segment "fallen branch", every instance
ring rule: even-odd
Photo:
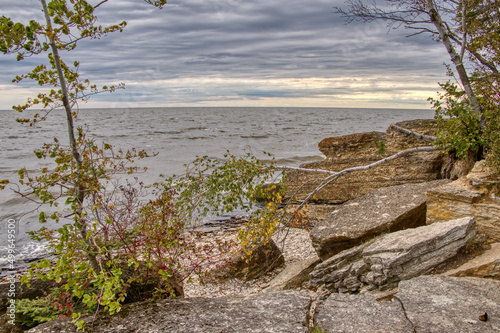
[[[439,150],[438,148],[431,146],[425,146],[423,147],[417,147],[404,150],[397,153],[388,157],[384,158],[373,163],[368,165],[354,167],[342,170],[337,172],[328,170],[320,169],[313,169],[297,167],[279,167],[279,169],[284,170],[290,170],[310,172],[323,173],[332,175],[322,180],[328,179],[335,176],[341,176],[345,174],[357,171],[362,171],[370,169],[375,167],[379,165],[397,158],[402,157],[415,152],[426,152]]]
[[[428,142],[432,142],[436,141],[437,138],[434,136],[427,135],[421,134],[417,132],[409,130],[393,124],[392,123],[389,127],[389,129],[394,129],[398,131],[409,135],[415,138]]]
[[[278,168],[279,170],[283,170],[290,171],[288,170],[301,171],[311,172],[320,173],[333,174],[337,172],[323,169],[314,169],[297,167],[283,166],[279,166]]]
[[[395,159],[417,152],[428,152],[441,150],[437,148],[432,146],[426,146],[422,147],[419,147],[407,149],[390,156],[382,159],[370,164],[362,166],[358,166],[349,168],[336,172],[327,170],[317,169],[312,169],[292,167],[283,167],[280,169],[301,171],[310,172],[320,172],[329,174],[330,175],[322,179],[320,184],[312,191],[306,197],[296,209],[296,212],[300,210],[322,189],[340,177],[353,172],[359,171],[363,171],[368,170]],[[288,222],[289,225],[293,220],[292,216]]]

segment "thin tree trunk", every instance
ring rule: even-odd
[[[417,139],[422,140],[428,142],[433,142],[437,140],[437,137],[429,135],[421,134],[420,133],[409,130],[393,124],[391,124],[389,128],[392,129],[396,130],[400,132],[411,136]]]
[[[440,15],[436,8],[433,0],[426,0],[429,12],[430,19],[436,28],[452,60],[459,75],[460,80],[468,97],[470,103],[475,113],[481,114],[480,128],[484,129],[486,124],[482,110],[472,88],[469,78],[462,61],[460,54],[457,53],[452,43],[448,30],[444,24]]]
[[[62,93],[62,101],[65,108],[70,146],[76,165],[77,180],[75,186],[75,194],[77,202],[77,207],[75,212],[81,235],[87,246],[87,256],[92,267],[96,273],[100,271],[96,256],[96,250],[88,231],[85,222],[82,218],[83,208],[83,204],[85,197],[85,189],[81,180],[82,158],[77,148],[73,120],[73,114],[69,99],[66,82],[62,68],[57,46],[53,36],[52,23],[48,11],[46,0],[40,0],[42,5],[45,18],[49,34],[50,46],[52,51]]]

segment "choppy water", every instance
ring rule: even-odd
[[[272,153],[282,165],[298,165],[306,161],[319,160],[323,158],[317,148],[318,142],[327,137],[370,131],[385,131],[390,124],[403,120],[432,118],[433,110],[313,108],[152,108],[130,109],[84,109],[79,112],[78,125],[88,125],[89,135],[98,140],[126,149],[134,147],[159,154],[155,157],[144,160],[139,163],[149,168],[148,172],[139,176],[146,184],[160,180],[159,174],[169,175],[181,173],[184,169],[183,165],[202,155],[221,157],[228,150],[233,154],[238,155],[250,150],[258,157],[263,157],[262,151]],[[47,120],[32,128],[18,124],[14,120],[20,115],[13,111],[0,111],[0,179],[16,180],[17,170],[23,167],[34,172],[50,165],[47,161],[37,159],[32,152],[46,142],[51,142],[55,135],[62,143],[67,142],[67,132],[62,111],[54,111]],[[39,244],[32,242],[26,232],[39,229],[38,216],[35,205],[19,197],[9,190],[0,191],[0,269],[6,266],[9,219],[15,222],[18,233],[16,237],[16,264],[21,265],[44,254],[43,248]]]

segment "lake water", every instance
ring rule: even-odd
[[[77,125],[88,125],[89,136],[124,149],[139,148],[159,155],[141,161],[140,166],[147,166],[149,170],[138,177],[146,184],[160,180],[160,174],[169,175],[183,173],[183,165],[200,156],[222,157],[227,150],[238,156],[250,151],[258,157],[264,157],[263,151],[273,154],[280,165],[297,166],[302,163],[322,159],[322,155],[317,148],[317,144],[326,137],[373,131],[385,131],[391,123],[407,120],[433,118],[433,110],[329,108],[147,108],[125,109],[80,109]],[[50,167],[50,162],[37,159],[32,152],[57,136],[62,144],[68,142],[63,110],[55,110],[45,121],[32,128],[18,124],[14,120],[21,115],[14,111],[0,111],[0,179],[17,180],[17,170],[23,167],[35,173],[43,167]],[[0,269],[6,267],[8,228],[14,220],[17,229],[16,242],[16,264],[21,266],[45,253],[42,245],[30,240],[26,232],[39,229],[37,206],[6,189],[0,192]]]

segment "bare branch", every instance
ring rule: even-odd
[[[322,189],[339,178],[353,172],[369,170],[389,161],[418,152],[429,152],[441,150],[441,149],[431,146],[426,146],[422,147],[419,147],[407,149],[373,163],[366,165],[349,168],[336,172],[319,169],[313,169],[290,167],[282,167],[281,169],[295,170],[300,171],[322,173],[330,174],[328,176],[322,179],[316,179],[322,182],[311,192],[302,201],[294,210],[297,212],[303,209],[314,197]],[[285,227],[289,227],[295,219],[295,215],[293,213],[284,224]]]
[[[376,167],[382,164],[407,155],[418,152],[429,152],[441,150],[437,148],[432,146],[426,146],[422,147],[419,147],[407,149],[390,156],[382,159],[370,164],[362,166],[358,166],[346,169],[336,172],[325,170],[312,169],[300,168],[289,168],[287,169],[309,172],[320,172],[330,174],[330,176],[323,178],[320,183],[313,191],[309,193],[296,210],[300,210],[322,189],[328,185],[342,176],[346,175],[353,172],[361,171],[365,171]]]
[[[360,0],[350,0],[346,2],[348,9],[346,10],[339,7],[334,7],[334,12],[342,15],[348,23],[355,21],[367,23],[379,20],[387,21],[387,28],[394,29],[404,26],[406,28],[420,29],[424,32],[429,32],[436,35],[436,31],[431,30],[432,23],[429,19],[429,15],[425,7],[416,4],[412,1],[399,1],[385,0],[390,5],[383,9],[379,8],[374,2],[371,6],[366,5]],[[429,24],[429,28],[424,26]]]
[[[279,170],[287,170],[302,171],[319,173],[332,174],[336,174],[336,172],[328,170],[322,169],[313,169],[297,167],[281,166],[283,167],[278,167]],[[320,180],[322,179],[318,179],[316,180]]]
[[[101,1],[101,2],[97,4],[93,7],[94,9],[97,8],[103,4],[109,1],[110,0],[105,0]]]
[[[467,35],[466,22],[466,16],[467,4],[467,0],[463,0],[462,3],[462,28],[463,32],[462,39],[462,44],[461,48],[460,57],[461,61],[463,62],[464,55],[466,50],[466,39]]]

